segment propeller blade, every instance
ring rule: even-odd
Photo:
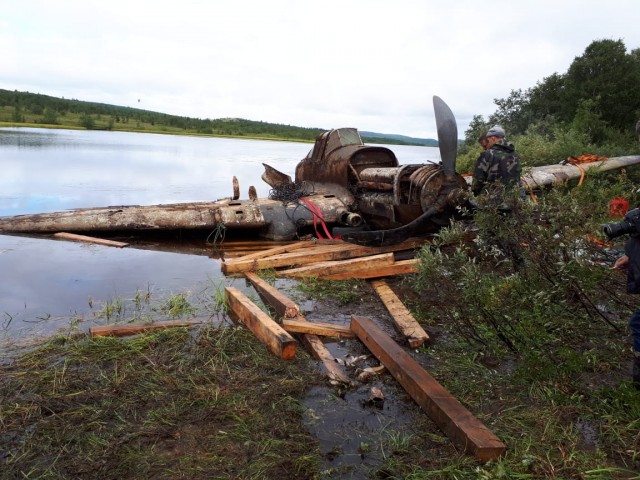
[[[457,150],[458,140],[457,135],[457,124],[454,116],[451,110],[445,102],[439,96],[434,96],[433,100],[435,116],[437,128],[439,149],[444,172],[448,174],[455,173]]]

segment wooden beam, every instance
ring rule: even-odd
[[[496,459],[506,451],[506,446],[483,424],[475,417],[390,337],[369,318],[353,316],[351,323],[351,328],[372,353],[379,359],[409,394],[453,442],[480,461],[487,461]]]
[[[283,324],[292,318],[297,319],[299,323],[311,323],[305,321],[301,314],[298,305],[254,273],[246,272],[245,275],[263,298],[265,302],[269,303],[283,319]],[[347,384],[351,384],[351,380],[337,363],[332,355],[318,336],[311,333],[300,332],[300,336],[304,344],[314,358],[321,361],[326,370],[330,380],[336,381]],[[336,332],[331,336],[339,336],[344,333]],[[355,337],[352,331],[350,336]]]
[[[224,274],[239,273],[263,269],[274,268],[296,265],[301,265],[323,261],[332,260],[341,255],[345,258],[344,249],[339,245],[333,244],[307,249],[303,252],[296,251],[278,254],[263,258],[252,258],[246,259],[243,257],[238,258],[223,264],[222,269]]]
[[[339,261],[323,262],[311,265],[307,265],[302,267],[279,271],[278,274],[285,277],[290,278],[321,277],[319,276],[356,271],[365,268],[383,267],[394,263],[394,258],[393,253],[387,253],[378,255],[348,259],[350,260]]]
[[[349,326],[320,322],[314,322],[306,321],[304,318],[300,317],[295,319],[285,318],[282,321],[283,328],[290,333],[295,333],[310,334],[322,336],[348,338],[355,338],[355,333],[351,331]]]
[[[118,324],[92,327],[89,329],[91,337],[104,336],[122,336],[133,335],[150,331],[170,328],[183,327],[191,327],[205,323],[205,320],[192,319],[194,320],[187,320],[165,321],[141,324]]]
[[[99,244],[105,246],[111,246],[121,248],[128,246],[129,244],[127,243],[109,240],[105,239],[70,233],[64,232],[60,232],[53,234],[54,237],[66,240],[76,241]]]
[[[296,340],[240,291],[233,287],[225,287],[227,303],[232,311],[256,336],[261,342],[265,344],[270,351],[284,360],[290,360],[295,357],[296,345]]]
[[[256,274],[251,272],[245,272],[245,277],[251,282],[253,286],[258,292],[265,302],[272,306],[276,311],[280,317],[289,318],[294,318],[301,314],[298,305]]]
[[[365,247],[341,241],[328,244],[321,244],[312,248],[305,248],[303,252],[297,251],[276,255],[266,258],[257,258],[246,260],[239,258],[222,264],[222,270],[224,274],[238,273],[263,269],[306,265],[320,262],[342,260],[391,252],[419,248],[425,240],[413,239],[400,244],[382,247]]]
[[[379,278],[396,275],[407,274],[416,272],[417,259],[410,259],[406,260],[396,261],[393,264],[374,268],[366,268],[353,271],[320,276],[320,278],[327,280],[367,279],[374,278]]]
[[[350,384],[353,383],[348,376],[337,362],[331,353],[326,347],[319,336],[311,334],[303,334],[302,339],[303,343],[307,348],[315,359],[321,361],[327,372],[330,379],[336,381],[346,384]]]
[[[386,283],[382,280],[372,280],[370,283],[387,309],[393,320],[396,327],[407,340],[410,348],[417,348],[430,338],[427,333],[415,319],[403,303]]]
[[[238,259],[234,259],[233,261],[252,261],[257,259],[264,258],[280,254],[289,253],[302,248],[307,248],[316,246],[316,242],[312,241],[298,241],[300,242],[291,243],[286,245],[282,245],[262,250],[242,256]]]

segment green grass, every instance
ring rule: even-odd
[[[205,328],[193,337],[183,328],[124,340],[111,338],[57,337],[45,345],[21,356],[0,370],[1,469],[3,478],[272,478],[292,475],[296,478],[313,478],[318,463],[317,444],[302,427],[302,410],[297,399],[315,378],[304,362],[283,362],[270,355],[244,328]]]

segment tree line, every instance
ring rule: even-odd
[[[579,132],[585,135],[588,142],[596,146],[625,144],[633,138],[635,125],[640,118],[640,47],[628,52],[623,40],[602,39],[592,42],[580,56],[576,57],[565,73],[555,73],[545,78],[531,88],[512,90],[508,97],[493,99],[498,109],[485,120],[481,115],[475,115],[465,133],[465,144],[469,146],[475,144],[479,135],[491,125],[498,123],[504,127],[509,135],[541,134],[552,140],[560,133],[570,131]]]
[[[227,136],[270,137],[296,140],[311,141],[325,129],[299,127],[237,118],[203,119],[172,115],[141,109],[108,104],[60,98],[41,94],[0,89],[0,116],[0,120],[18,123],[38,123],[56,125],[69,125],[73,123],[77,126],[89,129],[113,129],[119,126],[140,126],[160,130],[166,129],[183,131],[187,133],[194,133]]]

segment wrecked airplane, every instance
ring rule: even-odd
[[[111,232],[135,232],[171,230],[244,232],[268,240],[291,240],[308,233],[329,237],[340,235],[344,240],[365,245],[382,246],[400,242],[410,237],[436,231],[448,223],[455,210],[466,198],[467,182],[455,169],[458,139],[456,121],[449,107],[437,96],[433,99],[438,135],[441,163],[399,165],[396,156],[389,148],[364,144],[356,128],[335,129],[320,134],[310,152],[296,166],[294,179],[266,164],[262,179],[272,188],[269,198],[258,198],[253,187],[249,187],[249,199],[240,200],[239,186],[234,177],[233,197],[216,201],[144,206],[123,206],[79,209],[61,212],[0,217],[0,233]],[[554,165],[534,168],[522,177],[523,186],[530,190],[580,177],[587,168],[614,169],[640,163],[640,156],[614,158],[585,165]]]

